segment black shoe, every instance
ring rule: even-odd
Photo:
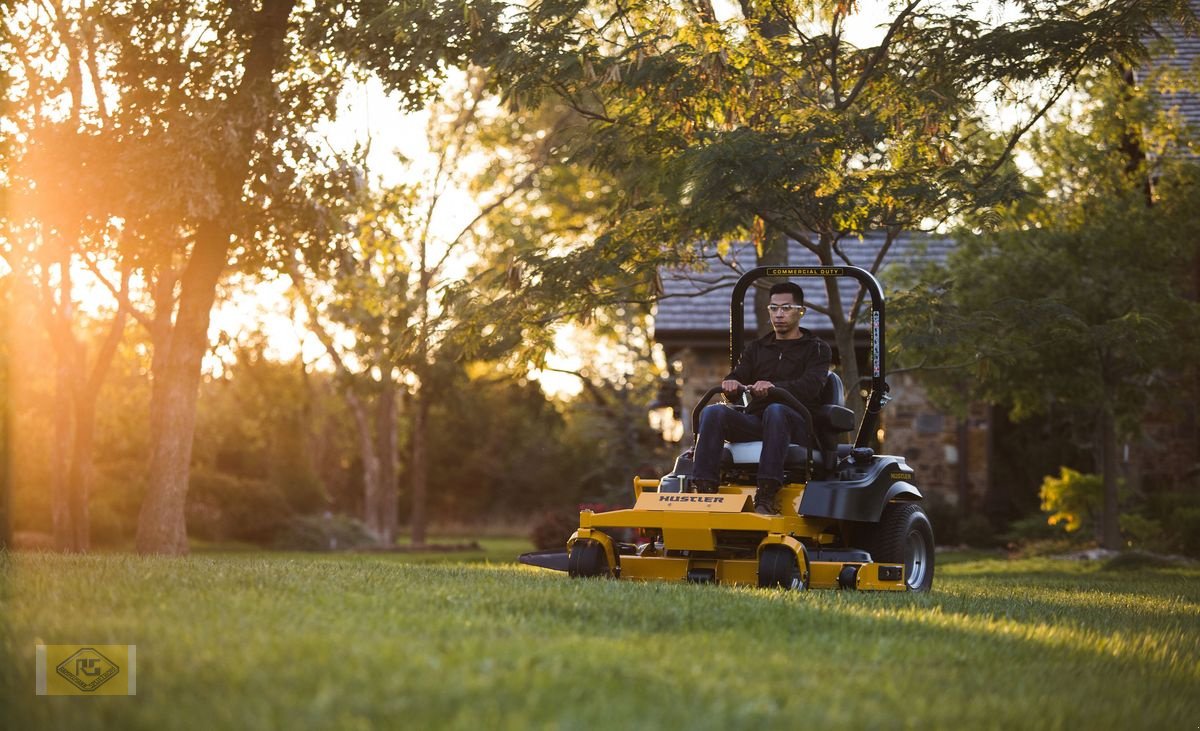
[[[778,494],[782,487],[781,483],[775,480],[766,479],[758,481],[758,488],[754,499],[755,513],[762,515],[779,515],[780,511],[777,499]]]
[[[696,492],[710,494],[718,492],[718,483],[714,480],[695,479],[691,481]]]

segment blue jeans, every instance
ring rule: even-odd
[[[808,446],[809,429],[804,417],[784,404],[771,404],[762,412],[751,414],[740,412],[720,403],[706,406],[701,414],[700,429],[695,450],[693,479],[719,481],[719,469],[725,441],[741,442],[762,440],[763,444],[757,474],[759,480],[768,479],[783,482],[785,457],[789,443]]]

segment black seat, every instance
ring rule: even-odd
[[[814,422],[812,435],[818,449],[811,449],[795,444],[789,445],[785,460],[785,469],[808,471],[811,464],[817,477],[832,472],[836,466],[839,435],[854,429],[854,412],[845,407],[843,384],[837,373],[830,371],[819,395],[820,406],[811,410]],[[723,469],[747,468],[757,464],[757,453],[761,451],[761,441],[756,442],[730,443],[725,446],[721,464]]]

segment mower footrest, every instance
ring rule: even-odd
[[[810,588],[821,589],[854,588],[858,590],[893,591],[903,591],[907,589],[903,574],[903,566],[899,564],[857,563],[837,561],[810,561]],[[838,578],[847,567],[853,567],[853,586],[842,586]]]

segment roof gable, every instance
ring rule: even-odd
[[[1148,67],[1171,67],[1179,71],[1200,74],[1200,37],[1186,33],[1183,28],[1173,24],[1158,25],[1157,30],[1162,39],[1169,42],[1171,50],[1152,54]],[[1200,135],[1200,93],[1194,89],[1160,93],[1159,97],[1164,108],[1176,110],[1189,126],[1194,134]],[[1191,9],[1200,17],[1200,0],[1191,0]],[[1149,68],[1135,75],[1140,83],[1149,75]],[[1147,38],[1153,52],[1159,38]]]
[[[655,319],[655,337],[660,340],[682,334],[728,333],[730,326],[730,300],[734,284],[742,274],[756,266],[756,250],[752,243],[740,242],[732,245],[726,258],[719,257],[712,246],[705,247],[701,255],[706,265],[699,269],[666,269],[660,272],[664,291],[657,304]],[[955,245],[951,238],[902,233],[893,243],[887,257],[889,263],[907,263],[925,260],[944,261]],[[839,246],[849,261],[868,269],[885,239],[884,232],[872,232],[861,238],[844,238]],[[826,308],[829,294],[820,278],[798,278],[793,280],[804,289],[806,303],[813,308]],[[787,264],[793,266],[820,265],[819,261],[811,251],[797,242],[789,241]],[[827,315],[810,308],[801,325],[818,333],[832,333],[832,325]],[[858,292],[859,283],[848,277],[838,278],[839,291],[844,306],[849,306]],[[747,295],[744,304],[744,320],[748,333],[757,330],[757,323],[753,310],[753,297]]]

